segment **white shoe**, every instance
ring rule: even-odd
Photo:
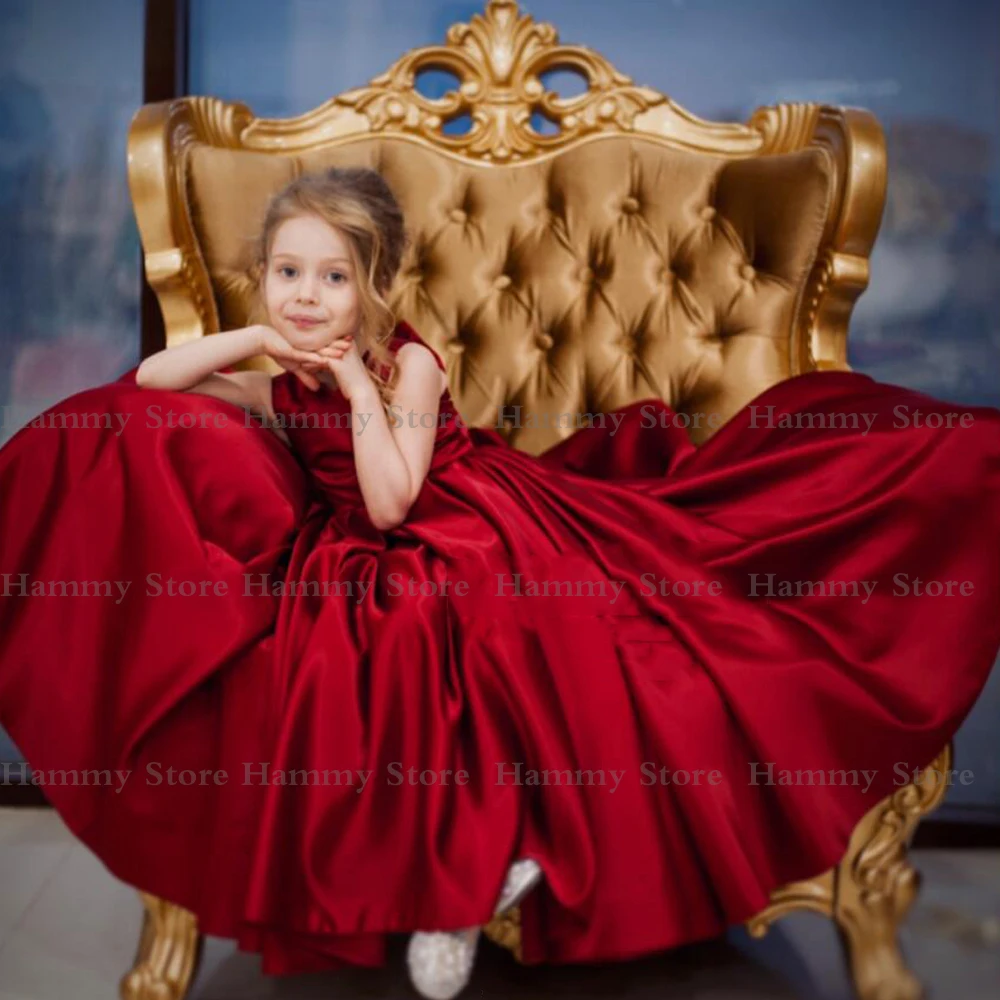
[[[407,953],[407,962],[411,983],[418,992],[429,1000],[451,1000],[465,988],[471,976],[481,928],[475,927],[454,931],[416,932],[410,936]],[[518,904],[542,878],[541,867],[533,859],[524,859],[511,864],[493,914],[500,915]]]
[[[410,937],[407,953],[407,962],[411,983],[420,994],[430,1000],[451,1000],[459,994],[468,983],[472,973],[480,929],[476,927],[457,931],[415,932]]]
[[[542,878],[542,870],[536,861],[532,859],[523,859],[513,863],[508,870],[503,887],[494,912],[495,916],[501,915],[520,903]]]

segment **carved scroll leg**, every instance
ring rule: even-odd
[[[847,955],[858,1000],[918,1000],[925,995],[921,984],[906,965],[898,943],[898,929],[917,896],[922,878],[907,857],[907,849],[918,822],[940,804],[945,794],[953,750],[949,743],[917,781],[900,789],[864,818],[856,830],[847,854],[836,870],[833,912]]]
[[[843,860],[835,867],[814,878],[775,889],[767,906],[746,923],[750,935],[762,938],[774,921],[795,910],[810,910],[833,918],[846,954],[858,1000],[919,1000],[924,994],[920,983],[906,965],[897,942],[898,928],[917,895],[921,878],[907,858],[907,847],[918,822],[941,803],[947,786],[944,777],[952,766],[952,748],[949,743],[918,779],[880,802],[862,818],[855,829]]]
[[[134,967],[120,982],[120,997],[124,1000],[184,1000],[188,993],[201,958],[202,942],[195,915],[180,907],[148,894],[139,892],[145,908],[144,920]]]
[[[851,972],[855,990],[859,1000],[918,1000],[925,995],[921,984],[907,966],[898,943],[898,928],[917,894],[920,882],[919,874],[901,853],[887,861],[886,870],[878,873],[877,880],[882,884],[877,888],[868,888],[842,870],[834,914]]]

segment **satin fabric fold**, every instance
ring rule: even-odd
[[[24,428],[0,452],[0,572],[18,580],[134,580],[125,595],[0,597],[0,720],[36,770],[107,768],[132,772],[122,788],[48,784],[45,792],[71,828],[123,880],[194,910],[204,931],[261,953],[267,974],[382,963],[388,933],[486,923],[510,860],[529,855],[542,863],[546,881],[522,906],[526,963],[620,959],[715,935],[762,909],[772,889],[837,863],[859,818],[943,749],[977,699],[1000,645],[1000,412],[952,405],[854,373],[808,373],[771,387],[697,450],[688,441],[678,415],[656,399],[631,405],[605,426],[582,429],[537,458],[512,450],[495,430],[464,427],[446,393],[430,474],[405,523],[381,533],[367,516],[354,470],[348,403],[333,389],[312,393],[289,374],[274,380],[274,403],[293,450],[231,405],[209,397],[137,389],[130,371],[117,382],[70,398],[48,412],[68,417],[99,410],[131,415],[124,428]],[[901,425],[899,413],[972,415],[963,427]],[[203,429],[150,423],[151,405],[209,422]],[[860,781],[767,782],[782,773],[858,773]],[[207,785],[157,782],[169,766],[210,774]],[[200,594],[168,597],[166,579],[199,581]],[[952,593],[914,594],[917,580],[954,583]],[[536,786],[531,771],[575,778]],[[420,337],[400,323],[393,348]],[[301,784],[273,780],[299,771]]]

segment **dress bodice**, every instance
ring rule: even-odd
[[[322,494],[333,503],[363,505],[354,462],[354,437],[365,418],[353,416],[350,404],[337,387],[322,385],[318,391],[312,391],[292,372],[284,372],[272,381],[272,398],[276,425],[284,431],[294,451]],[[441,396],[431,474],[466,453],[472,447],[469,432],[446,389]],[[409,342],[424,343],[416,332],[405,322],[398,322],[388,346],[394,356],[402,345]],[[390,421],[417,420],[420,415],[404,413],[398,406],[389,413]],[[426,344],[443,372],[446,367],[437,354]]]

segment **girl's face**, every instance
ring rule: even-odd
[[[293,346],[305,350],[317,350],[348,334],[357,334],[361,316],[358,286],[345,236],[319,218],[309,214],[289,219],[279,225],[274,234],[264,282],[265,305],[272,326]]]

